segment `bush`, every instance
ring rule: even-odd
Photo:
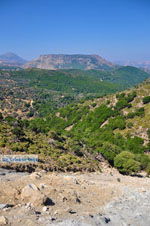
[[[143,107],[142,107],[138,109],[134,112],[127,113],[129,114],[125,117],[128,119],[129,118],[134,118],[135,116],[139,116],[140,117],[144,116],[144,113],[145,111]]]
[[[126,141],[125,149],[130,151],[131,152],[135,154],[143,154],[145,149],[143,145],[144,141],[142,138],[136,136],[132,138],[132,137],[129,136]]]
[[[146,169],[147,176],[150,176],[150,163],[149,163]]]
[[[124,151],[122,152],[115,157],[114,161],[114,165],[119,171],[119,172],[124,174],[131,175],[133,173],[138,173],[136,172],[140,171],[141,167],[140,163],[138,161],[134,160],[135,155],[131,153],[126,151]]]
[[[96,107],[97,104],[96,103],[92,103],[91,105],[92,107]]]
[[[113,130],[117,129],[117,128],[121,130],[125,129],[126,127],[126,123],[124,117],[120,116],[115,117],[117,118],[111,118],[109,121],[109,122],[108,126]]]
[[[34,116],[34,111],[32,109],[29,113],[28,111],[27,117],[29,117],[29,118]]]
[[[148,155],[142,154],[138,154],[135,156],[135,160],[141,163],[141,169],[143,170],[147,169],[148,165],[150,166],[150,157]]]
[[[150,103],[150,96],[147,96],[143,98],[143,104],[145,104]]]
[[[133,123],[131,122],[130,121],[127,125],[128,128],[132,128],[133,127]]]
[[[133,173],[138,173],[140,171],[141,167],[140,163],[136,161],[133,159],[129,159],[124,165],[124,167],[125,173],[131,175]]]
[[[135,91],[134,90],[131,94],[130,92],[126,98],[128,103],[133,101],[134,99],[137,95]]]

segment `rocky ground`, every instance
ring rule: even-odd
[[[0,225],[5,225],[20,226],[24,225],[31,226],[41,225],[64,226],[96,226],[100,225],[121,226],[129,225],[138,226],[146,226],[150,225],[150,178],[144,177],[135,177],[123,176],[115,171],[111,172],[95,173],[48,173],[44,171],[36,172],[31,174],[25,173],[18,173],[11,171],[0,169]]]

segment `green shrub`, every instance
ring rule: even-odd
[[[96,103],[92,103],[91,105],[92,107],[96,107],[97,104]]]
[[[150,167],[150,157],[148,155],[142,154],[138,154],[136,155],[135,156],[135,160],[141,163],[141,169],[145,170],[145,168],[146,170],[149,165]]]
[[[131,122],[130,121],[127,125],[128,128],[132,128],[133,127],[133,123]]]
[[[142,107],[138,109],[134,112],[127,113],[129,114],[125,117],[128,119],[129,118],[134,118],[135,116],[139,116],[140,117],[144,116],[144,113],[145,111],[143,107]]]
[[[140,163],[138,161],[134,160],[135,155],[131,153],[126,151],[124,151],[122,152],[115,157],[114,161],[114,165],[119,171],[119,172],[124,174],[131,175],[133,173],[138,173],[136,172],[140,171],[141,167]]]
[[[145,149],[143,145],[144,141],[142,138],[136,136],[134,137],[129,137],[131,136],[127,137],[126,143],[125,145],[125,149],[130,151],[131,152],[135,154],[143,154]]]
[[[147,96],[143,98],[143,103],[145,104],[150,103],[150,96]]]
[[[126,128],[126,123],[124,117],[120,116],[115,117],[117,118],[111,118],[109,121],[109,122],[108,126],[113,130],[117,129],[118,127],[121,131],[122,130]]]
[[[149,163],[146,169],[147,176],[150,176],[150,163]]]

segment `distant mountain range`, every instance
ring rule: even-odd
[[[97,55],[91,55],[75,54],[71,55],[59,54],[50,54],[46,55],[42,55],[38,58],[28,62],[28,63],[23,66],[26,68],[32,68],[49,69],[53,70],[62,69],[81,69],[85,70],[96,69],[104,70],[107,69],[112,68],[114,65],[110,62]]]
[[[132,66],[144,69],[146,71],[150,71],[150,60],[148,61],[149,60],[145,61],[117,61],[114,63],[119,65],[126,66]]]
[[[9,52],[1,55],[0,56],[0,66],[21,66],[25,64],[26,63],[28,62],[24,59],[13,53]]]
[[[30,61],[28,61],[17,55],[11,52],[10,52],[0,55],[0,68],[14,67],[31,68],[47,69],[51,70],[66,69],[71,69],[92,70],[109,70],[118,66],[116,65],[127,66],[133,66],[135,67],[144,69],[144,70],[149,72],[150,70],[150,61],[117,61],[113,63],[108,61],[100,56],[98,55],[75,54],[53,54],[41,55],[37,58]]]

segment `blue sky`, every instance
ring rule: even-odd
[[[112,61],[123,60],[150,60],[150,2],[147,0],[12,0],[0,0],[0,53],[13,52],[27,59],[31,59],[40,55],[40,54],[55,53],[74,54],[72,53],[98,54]]]

